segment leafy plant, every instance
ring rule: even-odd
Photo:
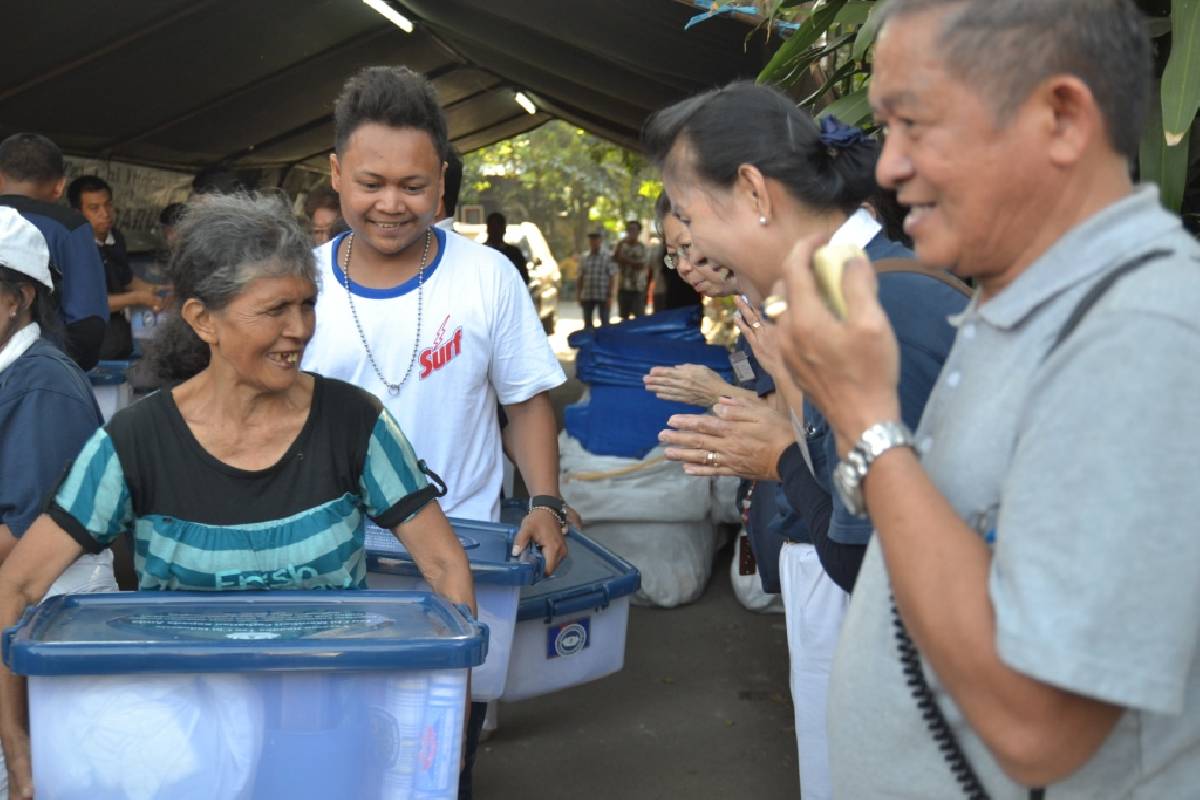
[[[846,123],[870,127],[871,113],[865,98],[872,71],[874,41],[883,0],[759,0],[766,28],[787,36],[757,80],[775,84],[792,92],[804,106],[818,114],[833,114]],[[1200,0],[1136,0],[1150,20],[1150,30],[1160,54],[1159,100],[1143,138],[1139,163],[1140,177],[1160,185],[1164,204],[1188,217],[1193,226],[1200,226],[1200,123],[1196,123],[1200,102]]]

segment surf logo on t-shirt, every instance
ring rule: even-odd
[[[450,337],[446,340],[446,329],[450,318],[448,314],[441,324],[438,330],[432,346],[422,351],[419,356],[419,362],[422,368],[418,378],[423,380],[435,371],[443,368],[455,357],[461,354],[462,338],[462,326],[458,327]]]

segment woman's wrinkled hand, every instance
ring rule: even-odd
[[[765,322],[755,307],[742,295],[734,300],[739,314],[735,317],[735,322],[752,351],[760,366],[778,383],[784,373],[784,365],[779,351],[778,332],[772,324]]]
[[[659,440],[667,446],[664,455],[670,460],[682,462],[686,473],[699,476],[733,475],[754,480],[779,480],[778,461],[783,452],[794,440],[794,433],[789,420],[763,400],[742,398],[723,398],[714,406],[712,415],[673,415],[668,421],[669,428],[660,433]]]
[[[701,407],[708,407],[717,403],[721,396],[730,394],[734,388],[712,369],[701,365],[685,364],[671,367],[656,366],[642,378],[645,388],[663,400],[680,402]]]

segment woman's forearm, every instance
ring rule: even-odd
[[[429,502],[415,517],[392,530],[409,552],[421,573],[436,593],[457,604],[466,604],[476,616],[477,612],[469,561],[451,526],[436,502]]]

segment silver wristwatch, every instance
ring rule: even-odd
[[[833,482],[839,496],[849,511],[856,516],[866,516],[866,506],[862,491],[862,483],[871,465],[877,458],[890,449],[903,446],[916,449],[912,432],[902,423],[894,421],[875,423],[866,430],[844,460],[839,463],[833,472]]]

